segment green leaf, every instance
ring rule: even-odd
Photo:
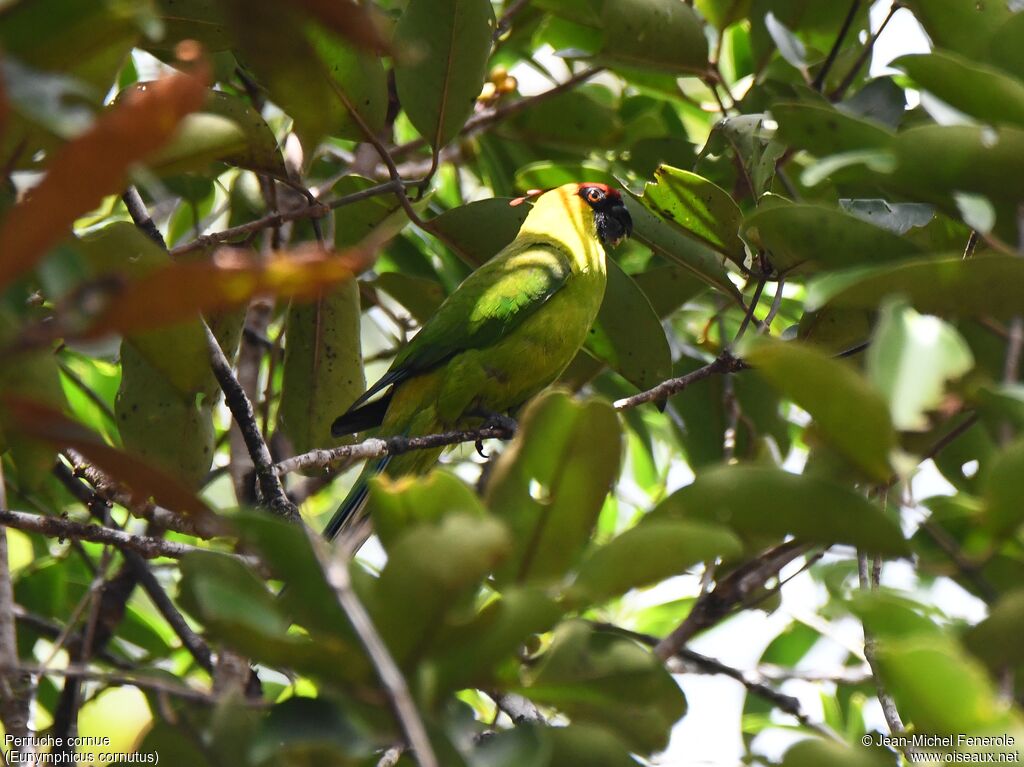
[[[460,622],[451,628],[446,636],[425,661],[426,674],[432,681],[433,692],[437,695],[468,687],[486,688],[497,683],[503,663],[517,655],[530,637],[550,631],[562,616],[564,609],[552,597],[539,590],[511,588],[503,592],[500,599],[491,600],[470,622]]]
[[[629,739],[617,737],[609,728],[576,723],[565,727],[552,727],[547,730],[547,740],[551,742],[552,752],[549,767],[560,767],[564,765],[585,765],[589,767],[639,767],[639,762],[630,755],[629,750],[625,742]]]
[[[882,748],[872,749],[816,738],[810,738],[799,742],[787,750],[782,762],[782,767],[818,767],[825,764],[836,767],[893,767],[896,763],[890,751]]]
[[[670,377],[671,371],[671,352],[664,330],[648,299],[632,279],[624,273],[614,260],[607,259],[607,284],[604,298],[596,320],[588,334],[584,347],[594,357],[607,364],[640,390],[644,390]]]
[[[847,363],[830,358],[810,347],[791,342],[780,342],[760,337],[742,349],[743,358],[753,366],[756,373],[810,414],[822,436],[839,451],[876,480],[886,481],[891,473],[888,459],[890,450],[895,446],[895,438],[887,406],[878,393]]]
[[[289,622],[281,612],[273,596],[254,572],[236,558],[225,554],[210,551],[190,553],[181,559],[181,597],[186,608],[223,636],[237,640],[249,634],[258,637],[283,638],[287,633]]]
[[[867,373],[874,385],[887,398],[894,426],[900,430],[924,430],[930,424],[925,413],[938,407],[942,401],[946,381],[960,377],[973,368],[973,356],[965,341],[953,327],[937,317],[918,314],[899,299],[888,301],[883,307],[867,355]]]
[[[27,3],[5,4],[0,32],[0,46],[7,55],[34,69],[52,72],[65,72],[95,88],[95,97],[100,100],[141,35],[137,22],[137,8],[133,5],[110,0],[82,3],[75,0],[52,0],[46,3]]]
[[[372,283],[377,288],[385,292],[401,304],[421,324],[425,322],[434,314],[446,297],[444,289],[436,280],[410,275],[398,271],[381,273]]]
[[[940,636],[942,632],[935,622],[942,617],[940,610],[931,609],[899,593],[882,589],[871,591],[855,590],[850,596],[848,603],[850,611],[881,641],[911,637],[930,636]]]
[[[212,464],[216,438],[213,422],[213,400],[204,398],[196,393],[186,394],[176,387],[163,371],[155,368],[131,341],[126,340],[121,345],[120,353],[122,373],[114,410],[121,438],[126,448],[178,478],[190,488],[199,488]],[[167,360],[175,360],[174,349],[169,347]]]
[[[376,749],[376,745],[366,732],[362,732],[351,711],[340,707],[325,697],[311,698],[296,696],[274,705],[254,737],[249,752],[253,765],[308,764],[331,765],[351,765],[370,756]]]
[[[1013,256],[987,255],[965,260],[959,255],[917,260],[887,266],[849,270],[819,278],[809,285],[807,303],[809,309],[815,310],[823,306],[853,308],[876,308],[887,295],[903,295],[919,312],[946,317],[971,317],[992,316],[1003,319],[1019,314],[1024,302],[1024,260]]]
[[[469,486],[453,475],[441,470],[433,470],[425,477],[406,476],[393,480],[385,475],[378,476],[371,482],[367,507],[374,521],[374,528],[384,548],[389,551],[401,537],[403,532],[419,524],[437,524],[448,514],[460,514],[482,518],[485,512],[478,498]]]
[[[796,103],[784,102],[772,105],[771,112],[778,124],[777,137],[791,146],[807,150],[818,156],[823,156],[864,149],[887,149],[892,143],[896,135],[881,124],[848,113],[827,105],[800,102]]]
[[[928,54],[915,54],[898,58],[890,64],[905,71],[921,89],[929,91],[957,110],[992,124],[1009,123],[1024,125],[1024,83],[992,67],[952,53],[939,51]]]
[[[715,467],[701,472],[693,483],[674,493],[651,512],[658,517],[704,520],[726,525],[743,535],[782,537],[791,534],[804,541],[824,544],[845,543],[884,555],[905,555],[908,550],[898,525],[860,494],[818,477],[792,474],[773,468],[751,465]]]
[[[193,171],[205,171],[212,162],[219,161],[279,178],[287,178],[287,172],[274,135],[265,121],[246,101],[234,95],[218,91],[210,91],[202,110],[185,117],[174,138],[147,163],[147,168],[160,175],[170,176]]]
[[[983,667],[967,657],[961,648],[948,638],[932,636],[893,640],[880,644],[877,652],[882,677],[896,701],[898,710],[922,732],[941,734],[1008,734],[1015,739],[1024,737],[1024,728],[1018,715],[1005,705]]]
[[[650,249],[653,253],[687,269],[704,282],[741,302],[741,295],[730,279],[720,259],[713,251],[681,233],[651,212],[638,200],[627,195],[625,202],[634,224],[632,239]]]
[[[214,767],[207,757],[207,749],[197,743],[193,743],[189,738],[183,737],[181,731],[167,722],[157,719],[138,745],[138,752],[160,754],[161,758],[169,763],[194,765],[194,767]]]
[[[730,531],[717,525],[673,520],[660,521],[650,520],[622,533],[607,544],[595,548],[583,559],[569,594],[591,603],[600,603],[624,594],[631,589],[650,585],[683,572],[698,563],[713,560],[718,557],[736,557],[742,552],[742,545]]]
[[[263,513],[246,512],[232,518],[247,546],[260,553],[261,558],[275,578],[281,580],[285,587],[278,596],[278,605],[288,613],[289,618],[299,622],[309,629],[325,636],[349,638],[355,641],[347,619],[341,610],[333,590],[327,582],[305,532],[298,526]]]
[[[302,11],[289,5],[284,7],[270,0],[221,0],[241,60],[256,73],[274,101],[295,121],[295,128],[308,159],[325,133],[359,139],[364,138],[363,132],[351,116],[352,111],[357,112],[370,129],[375,132],[382,129],[387,103],[386,77],[380,60],[345,45],[309,20]]]
[[[437,524],[422,524],[406,530],[391,546],[387,564],[373,587],[367,606],[374,618],[379,631],[399,663],[410,664],[428,650],[444,624],[446,615],[475,594],[482,580],[508,556],[510,549],[509,535],[504,525],[492,518],[471,514],[457,513],[443,516]]]
[[[597,631],[583,621],[566,621],[555,632],[550,646],[537,667],[529,672],[524,694],[536,703],[553,705],[577,723],[587,722],[605,727],[616,734],[632,749],[644,753],[663,749],[667,745],[671,728],[686,712],[686,702],[682,692],[661,661],[648,649],[617,633]]]
[[[1004,595],[991,607],[987,618],[968,630],[964,638],[966,646],[991,669],[998,671],[1007,668],[1015,668],[1024,662],[1024,644],[1019,641],[1024,629],[1024,590],[1019,588]]]
[[[696,174],[668,166],[660,166],[655,172],[655,182],[645,184],[642,194],[634,196],[653,213],[674,226],[677,230],[726,256],[736,263],[742,265],[747,254],[738,233],[742,213],[727,192],[708,180]]]
[[[483,85],[495,21],[490,3],[486,0],[410,0],[395,30],[395,46],[406,51],[406,56],[395,65],[395,80],[400,100],[411,122],[425,139],[438,151],[456,136],[471,113]]]
[[[597,182],[612,185],[617,183],[613,175],[599,166],[584,163],[575,165],[570,165],[563,162],[539,161],[520,168],[515,175],[515,186],[524,191],[532,189],[552,189],[568,183],[583,182]]]
[[[333,447],[345,441],[331,436],[330,424],[348,408],[365,389],[366,381],[363,369],[360,336],[361,307],[358,284],[351,280],[341,285],[328,289],[311,302],[293,303],[287,313],[285,350],[279,416],[284,433],[291,442],[294,453],[303,453],[315,448]]]
[[[897,158],[897,166],[892,175],[891,183],[906,191],[915,193],[923,200],[932,200],[942,193],[951,194],[955,192],[981,194],[993,200],[1016,204],[1024,195],[1024,129],[1004,125],[997,128],[963,125],[924,125],[901,131],[892,146]],[[935,157],[941,157],[943,162],[936,162]]]
[[[792,204],[757,209],[744,219],[741,231],[747,240],[768,251],[773,267],[779,271],[826,269],[840,268],[863,263],[881,263],[898,260],[916,255],[921,251],[915,244],[888,231],[837,209],[820,205],[804,204]]]
[[[672,0],[605,0],[601,20],[604,31],[604,39],[599,58],[627,66],[677,73],[701,73],[707,69],[708,48],[701,21],[690,6]]]
[[[205,50],[209,52],[216,52],[230,49],[234,42],[228,27],[227,17],[218,0],[155,0],[156,13],[163,25],[163,37],[158,41],[151,43],[150,47],[165,50],[172,50],[181,40],[192,39],[202,43]]]
[[[570,152],[589,151],[616,146],[624,137],[624,128],[617,110],[609,105],[610,93],[602,86],[591,85],[581,87],[537,102],[511,118],[499,130],[499,136],[508,133],[524,142]]]
[[[987,2],[965,3],[954,0],[909,0],[903,5],[913,12],[936,47],[951,50],[969,57],[982,58],[991,37],[1008,22],[1012,15],[1007,2]]]
[[[1016,13],[1007,20],[993,35],[987,48],[988,55],[991,61],[1019,78],[1024,78],[1024,14]]]
[[[13,396],[29,398],[62,411],[69,407],[61,384],[60,371],[56,355],[47,349],[14,356],[13,363],[0,368],[0,397]],[[17,471],[18,485],[27,490],[36,490],[53,468],[55,457],[53,446],[21,434],[14,425],[5,406],[0,401],[0,452],[9,451]],[[0,307],[0,344],[16,344],[18,329],[17,321]]]
[[[514,239],[530,210],[525,205],[510,206],[511,198],[492,198],[474,202],[446,211],[432,220],[431,225],[447,245],[466,263],[474,268],[486,262]]]
[[[576,403],[563,392],[549,391],[535,398],[526,409],[521,419],[516,439],[498,460],[487,486],[486,505],[507,524],[512,533],[512,553],[507,562],[495,575],[499,582],[540,583],[560,580],[575,563],[590,538],[605,498],[618,471],[621,451],[621,431],[615,412],[607,402],[594,399]]]
[[[705,284],[690,271],[674,264],[651,269],[631,276],[636,285],[641,289],[648,299],[657,316],[662,319],[668,316],[681,306],[693,298],[705,288]]]
[[[996,454],[988,470],[982,478],[983,493],[988,524],[1000,534],[1011,534],[1024,520],[1024,506],[1021,502],[1024,491],[1024,438],[1015,442]]]

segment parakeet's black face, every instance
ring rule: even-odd
[[[604,245],[614,247],[631,234],[633,226],[631,217],[623,202],[619,192],[603,184],[590,183],[580,185],[578,194],[587,202],[594,211],[597,234]]]

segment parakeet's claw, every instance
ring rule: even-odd
[[[483,445],[483,440],[479,439],[475,441],[475,448],[477,452],[482,458],[486,459],[489,457],[487,453],[484,452]]]

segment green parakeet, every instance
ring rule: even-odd
[[[614,246],[631,233],[632,222],[619,193],[602,183],[570,183],[539,195],[514,241],[471,275],[445,301],[408,345],[399,352],[388,372],[332,424],[332,435],[340,436],[379,426],[380,436],[417,436],[481,424],[483,414],[504,413],[517,407],[550,384],[564,371],[581,347],[601,305],[606,283],[605,245]],[[382,470],[393,476],[425,472],[436,460],[441,449],[415,451],[369,464],[323,532],[330,539],[359,519],[370,476]]]

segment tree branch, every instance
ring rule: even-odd
[[[348,569],[349,558],[342,548],[337,549],[334,556],[329,552],[325,541],[303,524],[305,531],[319,564],[335,594],[338,603],[348,618],[375,668],[384,687],[397,720],[420,767],[439,767],[439,763],[431,744],[424,724],[416,707],[404,678],[373,623],[368,613],[353,590]]]
[[[846,16],[843,21],[834,43],[828,54],[824,63],[812,82],[812,88],[820,93],[824,83],[835,62],[839,52],[860,6],[860,0],[853,0]]]
[[[275,514],[291,522],[299,521],[299,515],[295,506],[287,497],[278,475],[274,470],[271,455],[257,424],[252,404],[233,372],[230,364],[208,325],[203,322],[213,371],[225,396],[225,402],[241,432],[254,465],[263,503]]]
[[[28,734],[31,702],[33,694],[31,678],[25,674],[14,670],[19,661],[14,603],[14,594],[9,564],[7,530],[0,523],[0,665],[10,669],[0,675],[0,715],[5,731],[16,737],[23,737]],[[0,508],[7,506],[5,479],[0,464]]]
[[[290,211],[274,211],[256,220],[217,232],[202,235],[191,241],[170,250],[170,254],[175,257],[241,237],[245,237],[269,228],[277,227],[286,222],[308,218],[319,218],[325,216],[332,210],[373,197],[396,192],[404,188],[401,182],[389,181],[328,201],[320,202]]]
[[[724,350],[714,361],[683,376],[667,380],[650,389],[629,397],[620,399],[613,403],[616,410],[622,410],[629,409],[648,402],[663,400],[682,391],[692,384],[716,374],[732,373],[747,369],[748,365],[742,360],[733,356],[730,352]]]
[[[112,545],[123,550],[135,552],[144,558],[149,559],[160,557],[179,558],[189,553],[207,550],[187,544],[174,542],[150,536],[141,536],[104,526],[77,522],[61,517],[40,515],[0,508],[0,524],[24,531],[36,533],[52,538],[82,540],[103,544]]]
[[[275,464],[272,469],[279,475],[310,469],[324,469],[344,461],[371,459],[389,455],[397,455],[416,450],[429,449],[464,443],[473,443],[487,439],[507,440],[513,437],[515,432],[515,423],[510,418],[508,424],[490,424],[477,429],[446,432],[415,437],[394,436],[385,439],[372,438],[356,444],[329,449],[316,449]]]

